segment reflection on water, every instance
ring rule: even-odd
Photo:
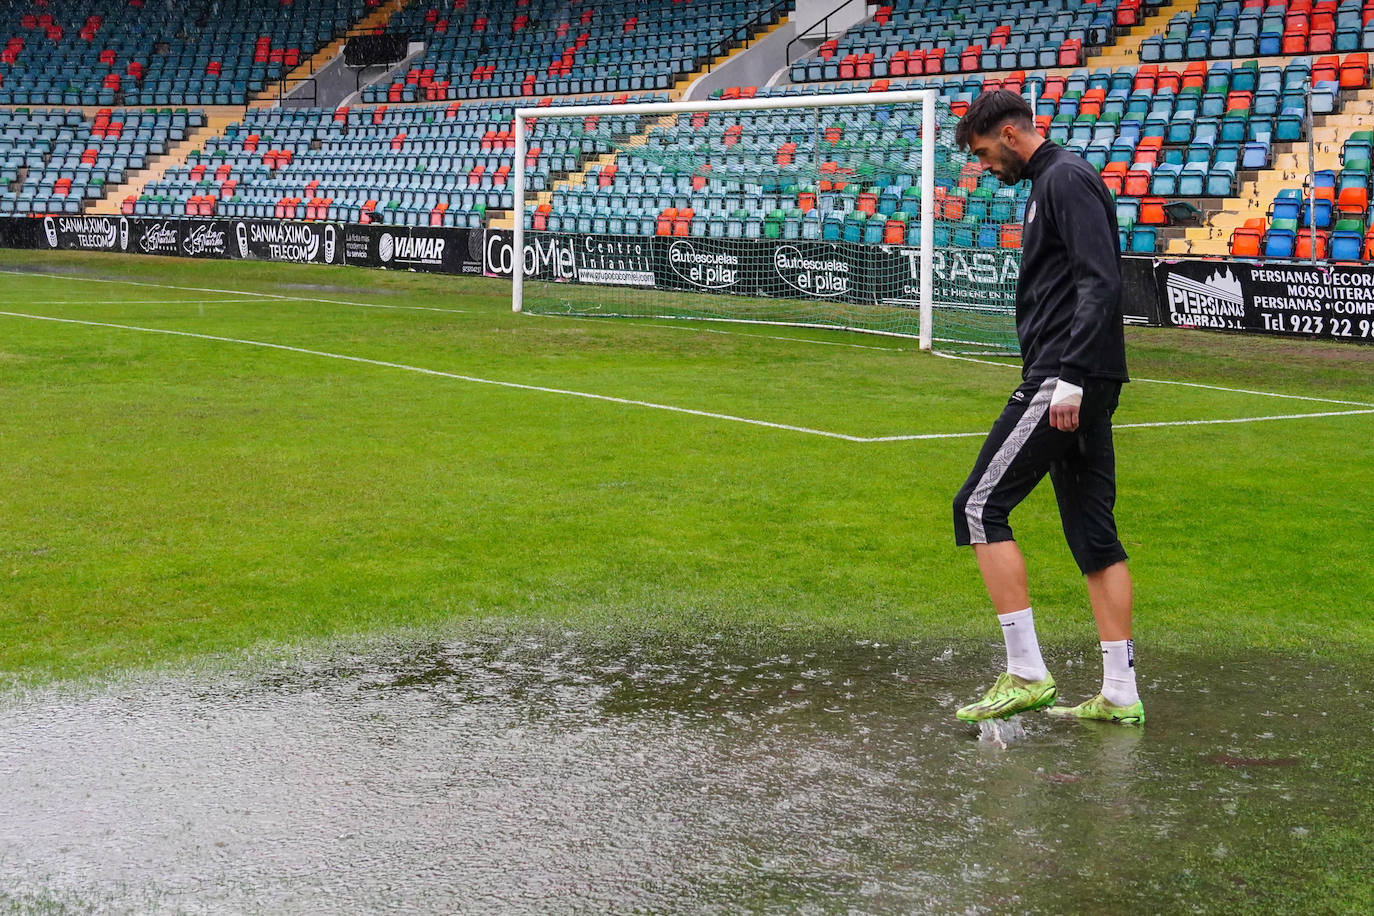
[[[941,912],[1224,911],[1282,894],[1323,902],[1321,872],[1370,853],[1369,803],[1350,807],[1347,788],[1369,780],[1370,725],[1333,721],[1331,697],[1364,709],[1371,698],[1364,673],[1275,657],[1228,661],[1152,655],[1144,689],[1151,719],[1145,731],[1027,715],[1003,749],[951,715],[996,675],[990,648],[853,642],[758,656],[723,638],[685,648],[600,644],[583,636],[539,636],[393,646],[245,673],[39,692],[0,700],[0,910],[132,912]],[[1066,700],[1097,691],[1095,661],[1088,658],[1058,675]]]

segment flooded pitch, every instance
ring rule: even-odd
[[[1025,715],[997,746],[951,714],[989,684],[1000,656],[989,646],[838,644],[758,655],[723,637],[682,650],[548,635],[371,647],[303,663],[0,696],[0,910],[49,913],[668,912],[890,913],[1357,912],[1370,900],[1368,861],[1374,856],[1369,666],[1260,655],[1224,660],[1141,652],[1149,724],[1144,731]],[[1098,688],[1097,658],[1047,654],[1066,699],[1077,701]]]

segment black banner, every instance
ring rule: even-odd
[[[483,235],[481,231],[447,228],[350,225],[344,228],[344,256],[348,264],[386,269],[402,269],[457,274],[479,274],[483,272],[482,249]]]
[[[806,240],[694,239],[659,236],[651,238],[526,232],[524,239],[525,276],[539,280],[662,289],[695,290],[777,298],[836,299],[849,302],[876,302],[891,298],[891,280],[896,274],[894,255],[875,246]],[[513,261],[511,232],[504,230],[489,230],[484,245],[484,268],[488,276],[510,277]]]
[[[344,54],[346,65],[352,67],[363,67],[397,63],[407,56],[408,36],[392,34],[353,36],[345,43]]]
[[[0,247],[16,249],[32,249],[46,247],[41,221],[33,218],[0,218]]]
[[[54,249],[65,249],[95,251],[128,251],[131,231],[130,222],[127,218],[112,216],[74,216],[48,216],[41,219],[43,247]]]
[[[804,240],[608,236],[527,232],[523,254],[526,276],[553,281],[781,298],[799,298],[915,306],[919,299],[920,261],[918,248]],[[510,277],[513,258],[511,231],[382,226],[352,226],[317,222],[211,219],[150,219],[109,215],[56,215],[0,219],[0,243],[3,247],[121,252],[203,258],[255,259]],[[1374,342],[1374,265],[1220,260],[1165,261],[1132,257],[1124,260],[1126,318],[1128,322]],[[941,248],[932,253],[936,302],[972,307],[1013,308],[1020,254],[1017,250]]]
[[[753,246],[759,251],[761,264],[758,294],[782,298],[830,299],[851,302],[874,302],[890,298],[891,255],[879,248],[851,243],[796,240],[792,241],[754,241]]]
[[[578,276],[575,248],[580,236],[526,231],[523,238],[524,276],[546,281],[575,282]],[[483,248],[484,273],[488,276],[508,278],[512,276],[514,262],[513,233],[508,230],[486,230]]]
[[[756,271],[747,251],[736,241],[667,237],[658,239],[657,246],[659,250],[657,277],[660,288],[746,295],[753,295]]]
[[[201,221],[181,221],[179,228],[179,247],[181,255],[194,258],[211,258],[222,259],[231,257],[231,241],[234,237],[234,226],[231,222],[219,220]]]
[[[938,246],[932,253],[933,273],[933,297],[936,303],[974,308],[1014,309],[1016,287],[1021,261],[1019,249],[970,249]],[[901,262],[889,268],[896,279],[887,297],[918,306],[920,296],[920,248],[904,247],[884,248]]]
[[[154,255],[177,256],[182,254],[181,243],[182,236],[180,221],[174,220],[127,220],[120,216],[120,250],[135,253]],[[125,222],[129,229],[127,245],[124,236]]]
[[[35,246],[66,250],[111,251],[141,254],[211,258],[257,259],[303,263],[344,264],[341,225],[326,223],[240,220],[150,219],[119,216],[49,216],[32,221],[42,226]]]
[[[255,259],[294,263],[345,264],[343,241],[343,226],[339,224],[310,222],[238,220],[233,222],[234,242],[230,250],[230,257],[242,259]]]
[[[1159,298],[1154,269],[1155,262],[1152,257],[1122,257],[1122,273],[1123,287],[1122,302],[1124,318],[1127,324],[1140,324],[1157,327],[1161,325]]]
[[[1236,261],[1158,261],[1155,266],[1162,321],[1167,326],[1257,332],[1341,340],[1374,341],[1374,268],[1348,264],[1257,263]]]

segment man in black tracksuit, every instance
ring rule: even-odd
[[[1032,185],[1024,220],[1022,264],[1016,298],[1016,325],[1023,358],[1023,379],[990,432],[974,468],[953,503],[956,542],[972,546],[1003,631],[1008,657],[1007,670],[981,700],[957,710],[959,719],[977,722],[1053,705],[1057,692],[1036,640],[1024,561],[1007,519],[1010,513],[1048,473],[1054,486],[1066,540],[1086,580],[1104,656],[1103,691],[1079,706],[1051,708],[1054,714],[1140,725],[1145,715],[1136,689],[1131,628],[1131,581],[1114,521],[1115,469],[1111,422],[1122,384],[1127,381],[1122,315],[1120,254],[1113,201],[1096,171],[1088,162],[1039,136],[1028,104],[1016,92],[998,91],[982,95],[969,108],[956,129],[956,140],[1006,185],[1030,178]]]

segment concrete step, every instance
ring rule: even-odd
[[[341,53],[348,39],[346,35],[325,46],[285,76],[279,83],[268,86],[249,101],[251,107],[273,107]],[[355,35],[384,26],[393,15],[408,6],[414,0],[388,0],[350,29]]]
[[[1093,68],[1135,66],[1140,65],[1139,50],[1146,38],[1164,31],[1169,20],[1180,12],[1196,12],[1201,0],[1174,0],[1131,28],[1129,32],[1101,54],[1090,59],[1087,65]]]
[[[231,123],[242,118],[244,109],[237,107],[207,109],[206,124],[192,131],[179,143],[171,147],[162,155],[149,160],[146,168],[131,175],[124,184],[107,190],[105,197],[88,208],[88,212],[99,214],[118,214],[125,197],[140,195],[148,184],[163,177],[170,167],[185,164],[190,153],[195,150],[201,149],[208,138],[220,134]]]

